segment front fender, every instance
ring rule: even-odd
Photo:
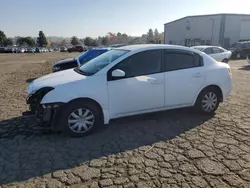
[[[41,104],[54,103],[68,103],[73,100],[81,98],[86,98],[91,99],[97,102],[101,107],[103,111],[104,119],[104,123],[107,124],[109,123],[110,117],[108,106],[108,100],[107,93],[106,95],[104,91],[103,94],[104,95],[96,95],[92,93],[90,94],[87,93],[79,95],[79,93],[70,91],[64,91],[55,89],[51,91],[44,96],[41,102]]]

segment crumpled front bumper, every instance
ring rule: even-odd
[[[31,111],[27,112],[31,115],[35,115],[39,120],[42,124],[50,124],[52,125],[58,110],[60,108],[65,104],[63,103],[56,103],[40,104],[40,101],[37,101],[37,100],[33,95],[29,95],[26,100],[26,102],[29,106],[29,110]]]

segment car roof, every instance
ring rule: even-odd
[[[156,49],[174,49],[185,50],[189,50],[190,52],[190,48],[188,47],[176,45],[172,45],[160,44],[141,44],[139,45],[129,45],[117,48],[115,49],[127,50],[132,51],[136,51]]]
[[[110,50],[112,48],[91,48],[93,49],[89,49],[92,50]]]
[[[201,45],[199,46],[193,46],[190,48],[206,48],[213,47],[222,48],[219,46],[213,46],[205,45]]]

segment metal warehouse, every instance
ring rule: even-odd
[[[250,41],[250,15],[242,14],[215,14],[211,15],[207,15],[189,16],[164,24],[164,44],[173,44],[189,46],[198,45],[218,45],[222,46],[226,48],[231,47],[235,43],[241,41]]]

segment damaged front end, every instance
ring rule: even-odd
[[[34,93],[29,95],[26,100],[26,102],[29,106],[29,110],[31,111],[25,112],[22,114],[25,116],[29,115],[34,115],[40,120],[43,125],[51,125],[53,122],[55,118],[56,113],[59,108],[63,103],[55,103],[45,104],[41,104],[41,102],[44,96],[49,92],[55,88],[51,87],[46,87],[38,90]]]

